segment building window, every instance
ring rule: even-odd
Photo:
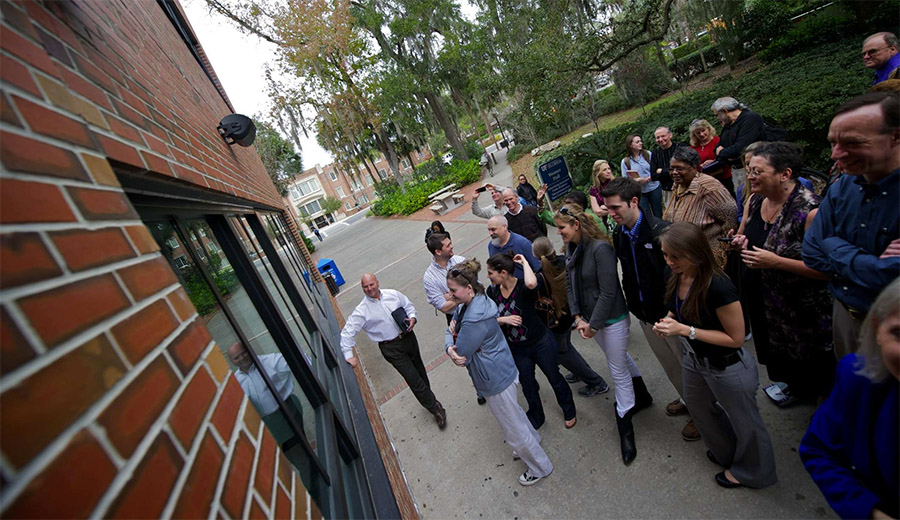
[[[173,265],[179,269],[183,269],[188,267],[188,262],[184,254],[179,256],[174,257],[172,261]]]
[[[386,171],[386,170],[382,168],[378,170],[378,173],[381,180],[385,180],[387,178]]]
[[[404,169],[408,169],[410,168],[410,164],[408,159],[402,159],[401,162],[401,164]]]
[[[331,179],[331,181],[337,181],[337,176],[336,172],[332,169],[333,170],[329,171],[329,175]]]
[[[180,247],[180,245],[177,240],[178,239],[172,238],[170,238],[165,241],[166,246],[167,246],[172,250],[176,249]]]
[[[321,185],[315,177],[312,177],[296,184],[290,188],[292,199],[295,200],[321,190]]]
[[[351,204],[349,202],[345,202],[344,204],[345,206],[345,210],[350,210],[351,208]]]
[[[369,200],[365,193],[360,193],[359,197],[361,201],[361,202],[365,203],[369,202]]]
[[[317,199],[298,208],[302,216],[310,216],[321,211],[322,210],[321,203],[321,199]]]
[[[342,186],[338,186],[336,189],[336,191],[339,197],[341,198],[345,197],[345,193],[343,188]]]

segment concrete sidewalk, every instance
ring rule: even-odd
[[[419,318],[416,332],[433,390],[448,412],[448,429],[438,430],[431,415],[421,408],[396,371],[381,356],[377,348],[363,333],[357,336],[358,351],[423,518],[832,518],[836,517],[802,466],[796,449],[814,410],[809,404],[781,410],[758,392],[758,402],[775,447],[780,483],[764,490],[726,490],[715,485],[712,477],[721,469],[707,460],[702,442],[686,443],[679,436],[686,419],[665,416],[664,407],[677,395],[649,348],[637,324],[632,323],[629,349],[654,397],[654,405],[634,417],[638,455],[631,467],[622,465],[614,416],[612,392],[588,399],[575,394],[579,422],[571,431],[564,428],[562,414],[543,375],[538,375],[547,421],[540,431],[543,446],[556,468],[551,476],[530,488],[521,487],[515,480],[525,469],[523,462],[514,460],[489,409],[476,405],[474,389],[465,370],[452,364],[443,353],[443,332],[447,323],[426,302],[421,278],[431,259],[424,245],[424,230],[433,218],[380,219],[370,218],[355,223],[317,246],[317,256],[334,259],[347,282],[336,299],[346,317],[363,297],[358,280],[365,271],[376,272],[382,287],[400,290],[414,302]],[[487,259],[487,222],[470,214],[468,204],[441,218],[452,237],[456,254]],[[598,373],[611,381],[605,359],[596,344],[573,335],[575,346]],[[512,173],[501,151],[492,181],[512,185]],[[761,386],[768,384],[765,368],[760,366]],[[554,232],[550,235],[556,245],[562,244]]]

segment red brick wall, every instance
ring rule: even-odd
[[[1,1],[0,8],[0,250],[0,515],[7,517],[224,517],[316,517],[320,514],[230,373],[226,362],[116,180],[110,159],[156,175],[277,207],[282,203],[253,148],[227,147],[216,133],[217,122],[231,110],[155,1]]]

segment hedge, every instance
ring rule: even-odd
[[[395,180],[376,184],[376,191],[379,197],[372,205],[372,212],[377,216],[409,215],[429,204],[428,196],[448,185],[455,184],[459,188],[477,181],[480,177],[480,171],[479,156],[466,161],[455,160],[449,165],[444,168],[444,173],[433,178],[423,178],[414,183],[405,184],[405,193],[401,191]]]
[[[859,58],[859,37],[842,37],[841,42],[815,47],[808,51],[779,61],[736,79],[727,76],[717,81],[712,87],[679,96],[677,100],[655,107],[636,121],[580,139],[542,155],[535,163],[535,169],[551,158],[564,155],[576,186],[589,185],[591,166],[596,159],[605,158],[617,169],[624,152],[624,139],[630,132],[641,135],[645,143],[653,143],[653,132],[660,125],[670,126],[677,141],[688,142],[688,130],[691,120],[705,118],[718,127],[710,108],[713,101],[721,96],[732,96],[751,107],[755,111],[777,121],[788,130],[789,138],[804,149],[806,161],[813,168],[824,169],[830,165],[827,132],[834,109],[849,98],[866,92],[871,77]]]

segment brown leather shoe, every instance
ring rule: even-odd
[[[689,442],[696,441],[701,439],[701,435],[698,429],[694,424],[693,420],[689,420],[686,424],[682,431],[682,436],[685,441]]]
[[[686,415],[688,412],[686,405],[682,403],[680,399],[677,399],[670,403],[666,406],[665,411],[668,416],[675,416]]]
[[[438,425],[441,430],[445,429],[447,423],[446,416],[446,412],[440,402],[437,402],[431,412],[433,414]]]

